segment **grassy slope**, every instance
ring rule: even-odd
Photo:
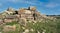
[[[20,24],[15,22],[11,23],[6,23],[6,25],[16,25],[16,31],[12,31],[12,32],[11,31],[7,33],[19,33],[21,33],[25,31],[23,30],[29,29],[29,33],[37,33],[39,31],[41,33],[44,31],[46,32],[44,33],[60,33],[60,18],[58,21],[58,19],[55,21],[49,20],[45,20],[40,22],[34,23],[31,22],[31,23],[28,22],[26,26],[20,25]],[[0,31],[2,31],[2,29],[4,28],[0,27]],[[33,29],[35,31],[30,31],[30,29]],[[26,29],[21,28],[24,27]],[[4,32],[3,31],[3,33],[4,33]]]

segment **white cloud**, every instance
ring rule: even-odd
[[[58,5],[56,4],[47,4],[46,7],[56,7]]]
[[[8,0],[4,1],[7,2],[18,3],[23,3],[30,4],[34,4],[32,5],[37,4],[35,2],[36,0],[35,1],[23,0]]]
[[[36,5],[36,3],[31,1],[23,1],[25,2],[21,2],[24,3],[29,4]]]
[[[38,2],[41,3],[37,0],[9,0],[10,2],[17,3],[24,3],[34,5],[40,5],[36,3]]]
[[[4,0],[6,1],[2,1],[2,3],[10,3],[8,2],[15,3],[22,3],[34,5],[37,5],[38,0]]]
[[[44,6],[50,8],[54,8],[60,5],[58,3],[54,3],[52,2],[47,4]]]
[[[15,3],[20,1],[18,0],[7,0],[7,2],[12,2]]]

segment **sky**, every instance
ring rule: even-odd
[[[42,14],[51,15],[60,15],[60,0],[0,0],[0,12],[2,12],[8,8],[9,7],[16,8],[14,9],[24,8],[28,8],[30,6],[35,6],[38,11]]]

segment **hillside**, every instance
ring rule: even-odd
[[[39,12],[37,11],[35,7],[28,7],[28,9],[24,8],[18,9],[20,10],[15,10],[11,8],[9,8],[2,13],[0,15],[0,33],[60,33],[59,31],[60,29],[59,25],[60,27],[60,19],[56,19],[55,17],[51,17],[49,16],[43,15]]]

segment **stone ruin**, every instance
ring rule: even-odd
[[[20,8],[19,10],[15,10],[10,7],[10,8],[7,9],[4,14],[1,14],[4,16],[2,20],[1,19],[0,23],[1,21],[7,23],[5,22],[10,22],[15,21],[20,22],[24,20],[25,22],[28,21],[35,21],[45,18],[47,18],[47,16],[45,15],[43,16],[40,14],[41,13],[36,10],[36,7],[28,7],[28,9],[24,8]],[[0,17],[1,17],[1,16],[0,15]],[[44,17],[44,16],[45,16],[46,17]]]
[[[42,21],[42,20],[44,21],[45,20],[48,19],[54,20],[52,18],[47,17],[46,15],[42,15],[40,14],[41,13],[36,10],[36,7],[28,7],[28,9],[25,8],[22,8],[18,10],[15,10],[10,7],[10,8],[7,9],[4,13],[0,15],[0,27],[3,27],[2,31],[6,33],[10,31],[15,31],[17,26],[14,24],[14,25],[6,25],[6,23],[16,22],[22,26],[25,26],[26,27],[27,26],[27,23],[31,23],[32,22],[33,23],[33,26],[38,20],[39,22]],[[26,29],[24,32],[28,32],[30,30]],[[35,31],[32,28],[31,31]],[[24,30],[25,28],[23,27]],[[20,26],[18,28],[20,28]],[[45,19],[43,20],[43,19]],[[44,33],[44,32],[43,32]]]

